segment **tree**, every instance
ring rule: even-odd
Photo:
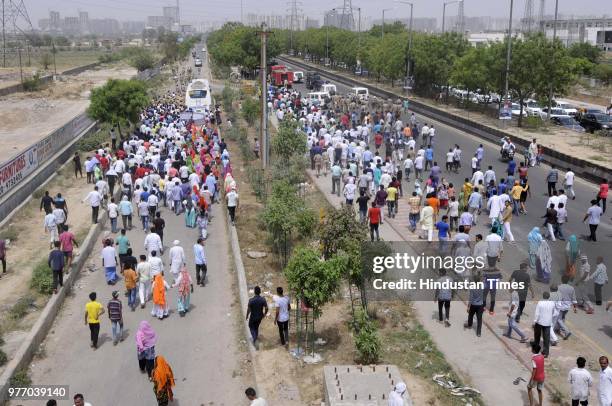
[[[47,70],[49,67],[53,62],[53,58],[51,54],[49,53],[45,53],[41,55],[40,63],[43,68],[43,70]]]
[[[98,88],[92,89],[90,100],[90,105],[87,112],[90,117],[96,120],[117,126],[121,136],[121,125],[127,125],[137,123],[140,113],[149,103],[145,84],[141,81],[132,79],[127,80],[109,79],[106,84]]]
[[[141,72],[154,67],[156,62],[155,58],[151,52],[145,49],[141,49],[137,48],[134,53],[133,51],[133,56],[130,58],[129,63],[132,67],[136,68],[138,72]]]
[[[306,134],[298,129],[296,122],[286,120],[281,122],[276,135],[272,140],[271,145],[271,150],[281,163],[286,164],[289,159],[294,155],[304,155],[307,151],[307,145]]]
[[[606,85],[609,85],[612,81],[612,64],[603,63],[596,65],[593,71],[594,77],[601,81]]]
[[[242,114],[243,118],[247,121],[248,125],[252,127],[255,123],[256,119],[260,116],[260,105],[258,100],[251,98],[246,98],[242,103]]]
[[[472,47],[467,50],[467,52],[456,60],[453,66],[449,80],[451,84],[458,86],[468,91],[467,97],[469,101],[469,95],[479,89],[486,94],[492,85],[490,78],[490,62],[492,62],[491,53],[491,49],[486,47]]]
[[[599,61],[603,52],[598,46],[592,45],[586,42],[580,43],[575,43],[571,45],[568,49],[568,53],[570,57],[577,58],[583,58],[589,60],[592,64],[597,64]]]
[[[163,56],[163,60],[169,62],[176,61],[179,55],[179,48],[177,44],[178,38],[178,33],[174,32],[167,32],[164,30],[159,32],[158,39],[160,45],[160,49]]]

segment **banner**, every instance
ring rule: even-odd
[[[16,157],[0,166],[0,197],[1,197],[22,181],[26,177],[36,169],[39,163],[36,151],[37,147],[35,146],[23,152]]]

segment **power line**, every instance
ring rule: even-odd
[[[26,8],[23,0],[1,0],[1,21],[0,19],[2,38],[3,67],[6,67],[7,40],[14,43],[16,42],[19,50],[26,42],[26,35],[32,32],[33,28]]]

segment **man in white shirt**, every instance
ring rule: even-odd
[[[173,245],[174,246],[170,248],[169,252],[170,266],[170,270],[173,276],[176,284],[176,281],[182,268],[186,263],[184,249],[180,245],[180,240],[174,240]]]
[[[568,195],[571,195],[573,201],[574,199],[575,201],[575,193],[573,187],[575,175],[573,171],[569,168],[568,168],[564,178],[564,186],[568,193]]]
[[[155,228],[152,227],[149,234],[145,238],[144,243],[144,247],[147,252],[152,253],[152,251],[156,251],[162,254],[163,252],[163,247],[161,239],[159,235],[155,232]]]
[[[100,205],[102,201],[103,197],[98,190],[98,186],[95,186],[93,191],[90,191],[88,195],[83,199],[83,203],[87,201],[90,205],[92,209],[92,223],[97,225],[98,220],[98,216]]]
[[[277,324],[281,341],[281,345],[286,346],[288,345],[289,336],[288,333],[288,327],[291,307],[289,297],[284,295],[282,287],[277,287],[277,296],[274,297],[274,301],[276,306],[275,320],[275,324]]]
[[[255,389],[254,389],[250,387],[245,390],[245,394],[247,398],[251,401],[250,406],[268,406],[268,405],[265,399],[258,397],[257,396]]]
[[[111,200],[107,207],[108,214],[111,224],[111,231],[112,233],[116,233],[118,232],[117,223],[119,214],[119,210],[118,206],[115,202],[115,198],[111,198]]]
[[[50,237],[50,248],[53,249],[55,241],[58,241],[58,229],[56,221],[56,218],[53,213],[50,213],[45,216],[44,221],[44,226],[45,230],[49,233]]]
[[[235,225],[235,213],[238,206],[239,198],[237,191],[236,193],[236,188],[234,185],[226,196],[227,207],[230,215],[230,218],[232,225]]]
[[[606,356],[602,356],[599,358],[599,362],[601,369],[599,379],[598,397],[599,397],[600,406],[608,406],[612,405],[612,369],[609,365],[609,361]]]
[[[157,255],[157,251],[153,250],[148,258],[148,262],[150,266],[150,270],[151,280],[157,275],[162,273],[164,270],[163,263],[162,259],[158,256]]]
[[[102,264],[104,268],[105,272],[105,276],[107,284],[113,285],[117,282],[118,278],[116,271],[117,261],[116,251],[113,245],[112,239],[108,239],[104,241],[104,247],[101,252]]]
[[[592,377],[589,371],[585,369],[586,359],[582,357],[578,357],[576,362],[577,366],[571,369],[568,375],[568,381],[570,384],[571,390],[570,392],[572,400],[572,406],[584,405],[588,405],[589,390],[593,383]]]
[[[541,336],[543,339],[542,354],[546,357],[548,357],[550,342],[550,331],[553,319],[553,314],[555,310],[555,302],[550,300],[550,292],[543,292],[543,300],[541,300],[537,303],[534,316],[534,323],[533,327],[534,331],[534,337],[533,342],[539,344]]]

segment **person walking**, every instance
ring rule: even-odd
[[[597,198],[596,198],[598,207],[600,202],[602,203],[602,212],[605,213],[606,209],[606,203],[608,195],[609,189],[609,181],[604,179],[599,186],[599,190],[597,194]]]
[[[175,384],[173,372],[171,368],[163,356],[159,355],[155,357],[153,370],[151,375],[151,379],[153,383],[153,389],[156,396],[158,406],[168,406],[169,402],[173,402],[174,398],[172,388]]]
[[[115,201],[114,197],[110,198],[110,202],[107,206],[107,210],[109,219],[111,224],[111,232],[115,234],[119,231],[117,226],[119,213],[119,208]]]
[[[98,190],[98,186],[94,186],[94,190],[90,191],[87,196],[83,199],[83,203],[89,202],[92,212],[91,218],[93,224],[97,224],[98,220],[98,215],[99,211],[103,198],[102,194]]]
[[[177,304],[177,310],[179,313],[180,317],[184,317],[186,313],[190,310],[190,296],[193,291],[193,282],[191,276],[187,270],[186,266],[183,265],[172,287],[178,287]]]
[[[173,247],[171,247],[168,254],[170,262],[170,271],[174,279],[175,283],[182,269],[186,264],[186,260],[184,250],[180,245],[180,240],[173,240]]]
[[[476,333],[477,337],[481,337],[482,321],[482,316],[484,309],[484,305],[483,290],[478,287],[474,287],[469,291],[468,316],[467,322],[464,324],[464,328],[472,329],[474,314],[477,319]],[[481,281],[479,275],[473,275],[473,282],[477,283]]]
[[[547,180],[548,196],[552,196],[553,192],[557,190],[556,185],[558,181],[559,176],[558,171],[554,165],[551,165],[551,168],[547,175],[546,180]]]
[[[419,215],[419,222],[421,225],[421,229],[423,234],[418,236],[421,239],[425,239],[429,242],[433,241],[434,219],[435,214],[434,209],[426,199]]]
[[[589,240],[595,242],[597,241],[596,232],[599,225],[600,221],[603,211],[598,205],[598,201],[594,199],[590,201],[591,205],[587,211],[583,219],[583,222],[586,222],[588,218],[589,232],[590,230]]]
[[[232,226],[235,226],[235,220],[236,210],[239,204],[239,196],[236,191],[236,187],[232,186],[230,192],[226,194],[226,201],[230,219]]]
[[[593,280],[594,284],[594,289],[595,301],[596,305],[601,306],[602,304],[602,296],[603,286],[609,282],[606,265],[603,262],[603,257],[598,255],[597,259],[597,263],[595,271],[587,277],[585,281]]]
[[[567,170],[564,179],[564,187],[567,192],[568,196],[571,196],[572,200],[575,200],[576,195],[573,187],[574,183],[575,175],[571,168],[567,168]]]
[[[367,216],[369,221],[370,233],[371,241],[374,241],[374,235],[376,235],[376,241],[380,241],[379,230],[379,225],[381,222],[381,209],[377,206],[375,201],[373,201],[370,208],[369,207]]]
[[[45,216],[44,221],[44,227],[45,231],[49,234],[49,240],[50,248],[53,249],[55,241],[58,241],[58,231],[56,221],[56,217],[52,214],[54,213],[50,213]]]
[[[116,346],[119,341],[123,342],[123,325],[122,308],[122,304],[119,298],[119,291],[112,291],[112,299],[108,301],[107,307],[108,315],[111,322],[113,343]]]
[[[518,317],[519,304],[520,298],[518,290],[513,288],[511,291],[511,298],[509,304],[509,310],[507,314],[507,319],[508,325],[507,332],[503,335],[510,339],[514,330],[520,337],[520,342],[525,343],[527,339],[526,336],[519,327],[515,319]]]
[[[128,298],[128,307],[132,310],[130,311],[135,311],[136,305],[137,291],[137,287],[139,282],[139,278],[134,265],[130,263],[126,265],[125,269],[123,271],[123,275]]]
[[[105,312],[102,304],[96,301],[97,296],[95,292],[90,292],[89,297],[90,301],[86,304],[85,309],[85,325],[89,325],[90,333],[91,346],[95,351],[98,346],[98,340],[100,328],[100,316]]]
[[[598,394],[600,406],[608,406],[612,405],[612,369],[609,365],[609,360],[607,356],[602,356],[598,359],[601,369],[599,376]]]
[[[283,287],[277,287],[277,296],[273,298],[276,306],[275,318],[274,321],[278,328],[280,338],[282,346],[288,346],[289,342],[289,320],[291,307],[290,304],[290,299],[284,295]]]
[[[4,238],[0,238],[0,261],[2,264],[2,274],[6,274],[7,270],[7,260],[6,251],[7,253],[6,241]],[[1,274],[0,277],[1,279]]]
[[[501,214],[504,231],[504,237],[510,242],[514,242],[515,240],[511,230],[511,224],[513,213],[513,208],[510,201],[506,199],[504,209]]]
[[[43,197],[41,198],[40,207],[39,211],[42,211],[44,209],[46,215],[52,213],[53,209],[53,198],[50,197],[49,191],[45,191]]]
[[[61,249],[65,259],[65,269],[68,274],[70,272],[73,258],[73,251],[75,246],[78,247],[78,244],[74,235],[69,229],[69,225],[63,225],[63,231],[59,237],[59,241],[61,244]]]
[[[144,249],[149,253],[155,251],[160,253],[160,255],[163,254],[163,244],[159,235],[155,231],[155,227],[150,227],[150,233],[145,237],[144,242]]]
[[[514,282],[522,285],[522,288],[517,289],[518,297],[518,306],[515,318],[515,322],[519,323],[524,310],[527,298],[529,291],[531,294],[531,298],[534,299],[534,292],[531,283],[531,277],[528,271],[529,262],[521,262],[518,270],[513,271],[510,277],[510,282]]]
[[[199,237],[196,244],[193,246],[195,266],[196,270],[196,283],[204,288],[206,282],[207,270],[207,262],[205,250],[205,238]]]
[[[132,230],[132,225],[133,207],[131,201],[127,198],[129,197],[124,195],[121,200],[119,204],[119,212],[121,215],[122,221],[122,225],[123,229]]]
[[[135,338],[137,353],[137,357],[141,373],[146,373],[150,379],[153,370],[155,357],[155,345],[157,341],[157,336],[149,322],[144,320],[140,322]]]
[[[83,394],[78,393],[74,395],[73,399],[74,403],[74,406],[92,406],[91,403],[85,401],[84,396]]]
[[[590,389],[593,384],[593,380],[589,371],[585,369],[586,363],[586,359],[583,357],[578,357],[576,361],[576,367],[572,368],[568,374],[568,381],[570,384],[570,393],[572,406],[587,406],[590,393]]]
[[[434,298],[434,302],[438,301],[437,302],[438,306],[438,314],[440,323],[444,323],[445,327],[450,327],[450,308],[453,292],[451,288],[442,288],[437,288],[435,292]],[[438,280],[440,286],[444,286],[445,282],[447,284],[452,282],[452,278],[449,277],[446,272],[446,269],[442,268],[440,270],[440,276]],[[443,309],[444,311],[444,318],[443,315]]]
[[[142,226],[144,231],[146,232],[149,228],[149,207],[147,202],[143,200],[141,200],[137,205],[139,217],[140,217]]]
[[[566,316],[571,307],[576,314],[577,310],[577,301],[574,287],[569,284],[570,278],[568,275],[562,275],[561,279],[562,283],[557,287],[559,298],[556,304],[556,309],[559,313],[556,319],[556,322],[554,328],[558,328],[561,333],[562,331],[564,340],[567,340],[572,334],[568,327],[566,326],[565,321]]]
[[[257,341],[259,333],[259,326],[263,318],[267,315],[268,311],[268,306],[265,298],[261,297],[261,288],[258,286],[254,286],[254,296],[249,299],[247,310],[246,317],[251,335],[252,339],[253,345],[257,346]]]
[[[550,300],[550,292],[543,292],[543,300],[538,301],[535,311],[533,328],[534,332],[534,337],[532,343],[539,345],[541,337],[543,341],[543,347],[542,354],[548,358],[550,342],[550,332],[552,324],[554,311],[555,311],[555,302]]]
[[[398,382],[388,396],[389,401],[388,402],[388,406],[404,406],[405,404],[403,395],[407,390],[406,384],[403,382]]]
[[[141,308],[145,308],[145,303],[149,300],[151,293],[151,266],[147,259],[146,255],[140,255],[138,264],[136,270],[138,277],[138,290]]]
[[[159,320],[163,320],[164,318],[169,316],[169,306],[166,295],[166,291],[171,287],[165,280],[162,273],[154,275],[152,286],[153,298],[153,302],[154,306],[151,312],[151,315],[158,318]]]
[[[117,260],[116,251],[114,247],[111,239],[104,240],[104,247],[101,252],[102,264],[104,268],[106,281],[108,285],[113,285],[117,282],[118,278],[116,271],[117,264]]]
[[[53,280],[53,293],[56,294],[58,285],[63,288],[63,284],[64,260],[64,255],[60,248],[60,241],[54,241],[54,249],[49,253],[48,260],[48,265],[52,272]]]
[[[545,360],[546,356],[540,353],[541,348],[538,343],[531,343],[532,353],[532,371],[530,379],[527,386],[528,392],[529,406],[534,406],[534,401],[532,392],[532,388],[536,388],[538,395],[538,406],[543,406],[543,389],[545,378]]]

